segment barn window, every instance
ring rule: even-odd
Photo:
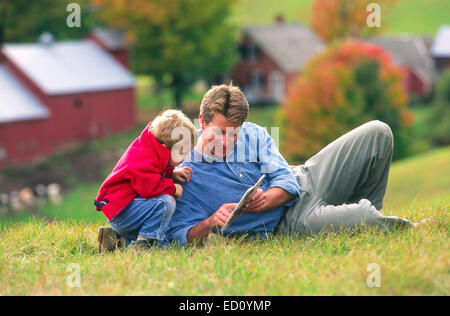
[[[261,90],[264,85],[264,77],[263,73],[257,70],[256,70],[254,71],[253,71],[249,74],[250,78],[249,79],[251,88],[255,90]]]
[[[6,148],[2,147],[0,147],[0,160],[3,160],[7,158],[7,152]]]
[[[243,59],[247,61],[256,61],[259,59],[260,55],[260,50],[256,45],[252,44],[241,44],[239,47],[239,52],[242,58]]]
[[[255,45],[249,45],[247,48],[247,59],[250,61],[256,61],[258,60],[260,55],[260,51],[258,47]]]
[[[83,103],[82,99],[78,98],[75,98],[74,101],[74,107],[79,108],[81,108],[83,104]]]

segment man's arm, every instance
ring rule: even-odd
[[[222,227],[226,222],[231,214],[233,210],[237,205],[237,203],[229,203],[221,206],[214,214],[202,221],[198,224],[194,226],[188,231],[187,238],[188,243],[196,242],[200,242],[206,238],[211,232],[214,228],[218,226]]]
[[[284,204],[296,196],[291,194],[285,190],[281,188],[277,187],[272,187],[264,192],[262,189],[258,189],[258,190],[253,197],[251,202],[248,203],[245,208],[245,212],[253,212],[257,213],[262,212],[276,208]]]
[[[271,209],[287,203],[286,206],[291,206],[297,201],[300,196],[300,186],[294,176],[290,167],[279,151],[275,143],[265,129],[261,129],[259,136],[258,157],[261,163],[260,166],[261,172],[265,174],[269,180],[269,189],[265,192],[267,205],[266,209]]]
[[[237,203],[229,203],[223,205],[212,215],[191,228],[188,232],[187,237],[187,243],[200,242],[207,237],[216,226],[222,227],[226,222],[234,209],[237,205]],[[266,210],[272,209],[284,204],[295,196],[281,188],[275,187],[274,188],[270,188],[265,192],[260,189],[255,193],[252,202],[249,203],[245,210],[247,212],[262,212]]]

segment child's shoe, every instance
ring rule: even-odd
[[[108,253],[106,252],[111,252],[119,248],[123,248],[125,245],[125,239],[117,233],[110,227],[106,227],[102,226],[104,227],[99,227],[98,232],[98,250],[99,254]]]

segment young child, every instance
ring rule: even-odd
[[[128,148],[101,187],[95,202],[97,211],[102,211],[108,219],[111,227],[100,227],[98,234],[99,252],[111,251],[124,242],[119,236],[123,236],[126,246],[130,245],[137,250],[150,249],[152,245],[163,246],[167,244],[166,231],[176,206],[175,198],[182,197],[182,187],[173,181],[181,182],[190,181],[192,170],[188,167],[172,170],[186,158],[194,144],[194,127],[190,120],[179,110],[167,110],[154,119]]]

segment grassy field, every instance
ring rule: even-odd
[[[382,12],[382,25],[384,33],[408,33],[421,35],[426,34],[434,35],[442,24],[450,23],[449,13],[450,11],[450,2],[446,0],[400,0],[387,12]],[[311,4],[314,0],[285,0],[281,1],[271,0],[240,0],[234,11],[233,20],[237,25],[241,26],[272,23],[275,15],[280,14],[284,15],[287,21],[291,22],[300,21],[308,25],[311,15]]]
[[[139,255],[123,252],[102,256],[96,255],[96,230],[98,225],[105,223],[103,217],[94,211],[90,202],[97,189],[97,184],[86,185],[68,195],[61,206],[47,207],[47,214],[54,216],[58,219],[50,223],[32,220],[3,226],[0,231],[0,295],[88,295],[139,294],[162,295],[370,295],[450,295],[450,258],[449,243],[450,179],[444,175],[449,175],[450,148],[445,148],[393,164],[383,214],[396,215],[415,220],[431,216],[441,217],[444,221],[439,226],[417,231],[407,231],[385,234],[372,230],[359,235],[336,234],[306,238],[281,237],[268,240],[250,242],[227,240],[214,235],[205,247],[178,248]],[[381,271],[381,288],[367,287],[366,280],[369,274],[366,267],[372,263],[379,264]],[[67,282],[72,280],[71,264],[76,264],[80,269],[80,287],[70,287]]]

